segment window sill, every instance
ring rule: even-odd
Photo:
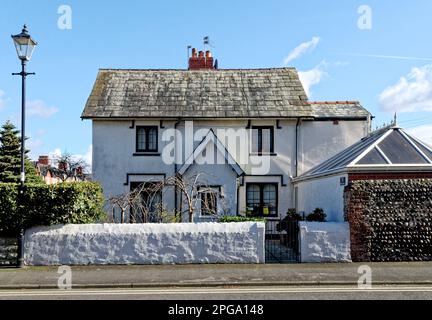
[[[264,153],[251,153],[248,155],[253,156],[277,156],[277,153],[268,153],[262,152]]]
[[[134,158],[135,157],[144,156],[160,156],[161,154],[157,152],[140,152],[136,153],[133,153]]]

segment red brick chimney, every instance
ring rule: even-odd
[[[68,166],[67,162],[61,161],[59,162],[58,163],[58,169],[61,170],[65,171],[68,170]]]
[[[189,70],[210,69],[214,69],[214,63],[212,55],[210,51],[206,51],[205,54],[203,51],[199,51],[198,55],[195,48],[193,48],[191,57],[189,59]]]
[[[48,156],[39,156],[38,163],[40,165],[44,166],[48,166],[50,165],[50,161]]]

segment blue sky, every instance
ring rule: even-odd
[[[18,126],[20,122],[20,80],[10,75],[20,69],[10,36],[20,31],[23,23],[27,22],[30,32],[39,43],[28,69],[38,74],[28,79],[28,110],[27,133],[33,157],[59,150],[89,157],[91,142],[91,121],[81,121],[80,116],[99,68],[186,68],[186,45],[202,48],[202,37],[209,35],[213,44],[212,52],[218,60],[220,68],[249,68],[272,67],[292,66],[298,68],[312,100],[358,100],[375,115],[374,126],[390,122],[397,110],[400,124],[432,145],[432,44],[430,40],[432,1],[426,0],[404,1],[320,1],[316,0],[290,1],[132,1],[91,1],[77,0],[47,1],[2,0],[0,14],[0,122],[10,119]],[[61,5],[69,5],[72,10],[72,29],[63,30],[58,27],[59,14],[58,10]],[[367,5],[371,13],[371,28],[360,29],[357,22],[365,14],[357,12],[361,5]]]

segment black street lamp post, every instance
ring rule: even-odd
[[[22,78],[22,102],[21,125],[21,162],[20,179],[21,193],[23,192],[25,180],[25,109],[26,97],[25,99],[26,91],[26,77],[29,75],[34,75],[34,73],[30,73],[26,72],[26,63],[30,60],[34,50],[37,44],[37,42],[32,39],[28,32],[26,25],[24,25],[21,33],[16,35],[12,36],[17,52],[19,59],[21,60],[22,70],[20,73],[13,73],[13,75],[20,75]]]
[[[33,75],[36,73],[30,73],[26,72],[26,64],[31,58],[37,43],[29,34],[25,24],[21,33],[16,35],[11,35],[18,55],[18,57],[21,61],[22,69],[21,73],[13,73],[13,75],[20,75],[22,78],[22,101],[21,124],[21,156],[20,179],[19,197],[22,199],[24,193],[25,175],[25,115],[26,93],[26,77],[29,75]],[[18,267],[23,267],[23,236],[24,232],[21,228],[18,240]]]

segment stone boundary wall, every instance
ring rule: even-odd
[[[306,263],[335,262],[351,262],[350,249],[350,234],[348,223],[336,223],[326,222],[322,223],[314,222],[299,222],[300,232],[300,244],[301,262]]]
[[[351,238],[351,253],[353,261],[425,261],[432,260],[432,179],[394,179],[390,180],[361,180],[353,181],[345,188],[345,215],[350,224]]]
[[[235,263],[265,263],[264,242],[265,224],[260,222],[246,222],[244,223],[189,223],[159,224],[104,224],[70,225],[34,228],[26,231],[24,245],[24,260],[26,265],[117,265],[140,264],[170,264]]]

